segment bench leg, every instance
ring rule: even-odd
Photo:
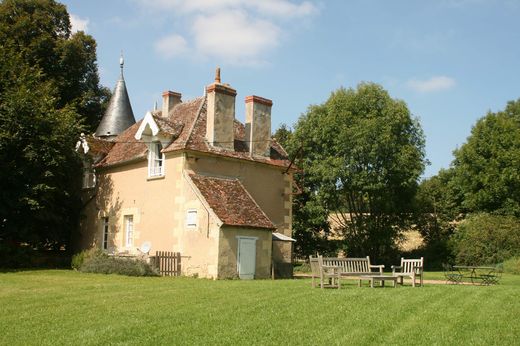
[[[381,287],[384,287],[385,285],[385,281],[383,278],[381,281]]]

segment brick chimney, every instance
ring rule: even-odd
[[[206,138],[211,145],[234,151],[234,127],[236,90],[231,87],[227,84],[222,84],[220,80],[220,68],[217,68],[216,73],[215,82],[206,87],[207,99],[207,119]]]
[[[162,94],[163,99],[162,108],[162,117],[168,117],[169,114],[172,109],[178,104],[182,102],[181,99],[181,94],[176,92],[170,91],[164,91]]]
[[[270,152],[271,136],[271,113],[272,101],[255,95],[245,97],[246,110],[245,129],[245,141],[249,148],[249,154],[254,155],[269,156]]]

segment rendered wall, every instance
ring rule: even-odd
[[[277,228],[277,232],[291,236],[291,180],[289,176],[282,174],[283,170],[256,163],[210,157],[201,155],[185,158],[183,153],[166,155],[164,178],[152,179],[147,178],[147,160],[109,169],[98,175],[98,184],[95,190],[88,190],[90,194],[96,193],[83,210],[78,241],[80,249],[86,249],[94,246],[102,248],[102,217],[109,216],[109,252],[121,252],[138,253],[137,249],[145,240],[152,243],[151,255],[158,251],[179,251],[183,257],[182,262],[183,274],[209,278],[222,277],[234,277],[236,273],[236,260],[237,242],[229,237],[233,230],[228,233],[222,231],[193,191],[183,174],[183,168],[215,176],[236,177],[240,179],[248,191]],[[270,276],[271,254],[271,232],[264,230],[251,231],[247,229],[243,232],[260,232],[262,240],[257,252],[258,277],[266,277]],[[124,215],[132,215],[134,222],[134,242],[132,247],[125,247]],[[186,215],[188,208],[197,210],[198,224],[196,229],[188,229],[186,225]],[[275,252],[275,260],[291,257],[290,247]],[[219,256],[225,257],[218,261]],[[224,242],[219,238],[223,236]]]
[[[178,251],[179,238],[175,231],[185,218],[174,211],[179,210],[179,205],[182,201],[182,180],[180,179],[183,165],[183,157],[179,155],[167,157],[165,164],[165,177],[149,179],[146,160],[123,166],[111,168],[98,175],[95,197],[87,205],[82,212],[79,244],[83,249],[95,246],[102,248],[102,217],[108,216],[110,225],[109,246],[109,252],[122,252],[137,253],[137,248],[145,241],[150,241],[152,245],[151,254],[158,250],[169,251]],[[133,215],[134,237],[133,246],[127,247],[125,243],[124,215]]]
[[[269,278],[271,275],[271,260],[272,238],[272,231],[263,229],[252,229],[229,227],[223,226],[220,231],[218,274],[218,279],[229,278],[238,278],[237,262],[238,242],[237,236],[252,237],[257,237],[256,246],[256,258],[255,279]]]
[[[179,218],[184,218],[182,224],[178,226],[176,232],[178,239],[178,244],[177,248],[181,253],[182,257],[182,270],[184,275],[208,278],[217,278],[218,274],[218,248],[219,244],[220,228],[215,219],[197,196],[185,177],[183,175],[183,193],[178,199],[180,205],[182,205],[176,213]],[[186,223],[186,215],[188,210],[197,210],[197,227],[188,227]]]
[[[197,173],[228,177],[235,177],[239,179],[257,203],[276,227],[278,232],[291,237],[292,235],[292,179],[290,175],[286,174],[281,174],[285,171],[282,169],[255,162],[250,162],[206,156],[190,154],[186,162],[186,167]],[[281,245],[273,255],[273,261],[281,263],[287,263],[287,259],[290,259],[292,255],[292,248],[289,244],[285,246]],[[292,273],[283,276],[290,277]]]

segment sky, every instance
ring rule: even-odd
[[[302,1],[298,0],[88,0],[62,0],[71,15],[73,30],[82,30],[94,37],[97,42],[98,65],[102,84],[113,90],[119,75],[119,58],[122,51],[125,59],[124,75],[136,120],[141,119],[157,102],[161,108],[161,93],[166,90],[180,92],[184,101],[203,95],[205,86],[214,82],[215,68],[219,65],[223,83],[228,83],[237,90],[236,118],[243,122],[245,115],[245,96],[256,95],[273,100],[272,117],[272,132],[283,122],[292,128],[310,105],[325,103],[331,92],[341,87],[354,88],[361,82],[374,82],[383,86],[393,98],[404,100],[414,117],[418,117],[426,138],[426,156],[430,163],[422,177],[434,176],[441,168],[448,168],[453,158],[453,150],[462,145],[470,134],[472,126],[489,111],[495,112],[504,109],[508,101],[520,98],[520,0],[439,0],[435,1],[373,0]]]

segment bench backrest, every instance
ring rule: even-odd
[[[320,275],[320,266],[319,261],[317,257],[309,256],[309,261],[313,277],[319,277]]]
[[[364,258],[323,258],[323,264],[329,266],[336,266],[341,267],[341,273],[371,273],[370,266],[370,260],[368,256]]]
[[[423,269],[423,257],[419,258],[421,259],[407,259],[401,258],[401,273],[411,273],[415,271],[416,275],[422,273]]]

